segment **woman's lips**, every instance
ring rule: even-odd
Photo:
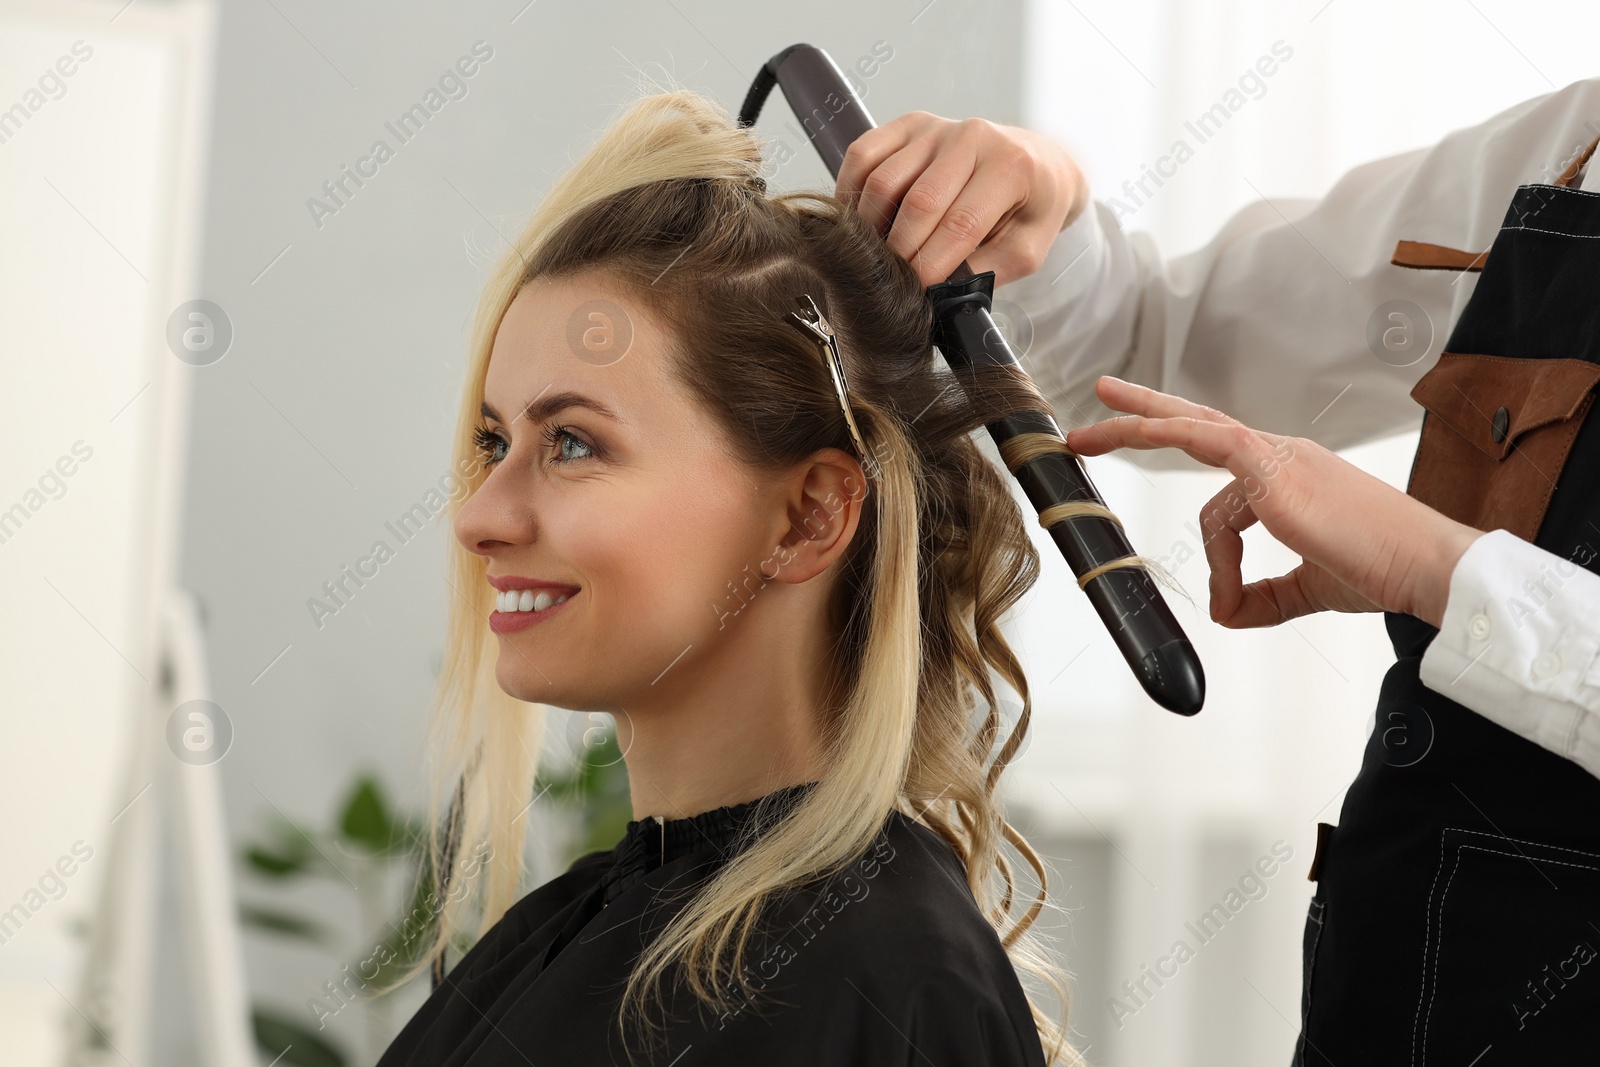
[[[566,600],[553,604],[541,611],[525,611],[504,612],[496,610],[489,615],[489,624],[492,631],[498,633],[509,633],[523,630],[547,619],[564,609],[579,594],[573,593]]]

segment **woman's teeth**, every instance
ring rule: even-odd
[[[569,599],[571,594],[554,595],[548,590],[535,591],[527,589],[501,592],[497,594],[497,610],[503,613],[541,611]]]

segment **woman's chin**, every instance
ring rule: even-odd
[[[505,693],[519,700],[567,709],[575,702],[582,703],[582,694],[569,685],[564,679],[550,677],[548,672],[541,672],[513,652],[502,652],[497,665],[497,682]]]

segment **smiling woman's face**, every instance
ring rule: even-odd
[[[497,610],[488,622],[499,635],[498,684],[517,698],[580,710],[612,710],[648,688],[666,669],[685,670],[716,648],[731,598],[727,588],[769,557],[788,527],[780,489],[729,455],[720,429],[669,371],[665,336],[646,312],[596,274],[569,280],[533,282],[509,306],[496,336],[486,378],[479,440],[490,474],[457,515],[455,534],[466,548],[487,557],[489,579],[503,590],[534,590],[548,582],[550,598],[570,592],[568,601],[533,613]],[[526,606],[536,599],[533,591],[514,594]]]

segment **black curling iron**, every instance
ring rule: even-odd
[[[1204,676],[1199,658],[1145,568],[1138,564],[1120,523],[1107,508],[1049,411],[1024,411],[987,424],[988,431],[1143,688],[1156,703],[1181,715],[1198,713],[1204,701]],[[849,144],[875,125],[860,99],[827,52],[808,44],[795,44],[777,54],[764,65],[748,93],[738,119],[739,126],[753,126],[772,87],[778,85],[835,180]],[[974,274],[965,261],[946,280],[927,289],[934,311],[933,341],[952,368],[1007,364],[1026,376],[991,315],[994,271]]]

